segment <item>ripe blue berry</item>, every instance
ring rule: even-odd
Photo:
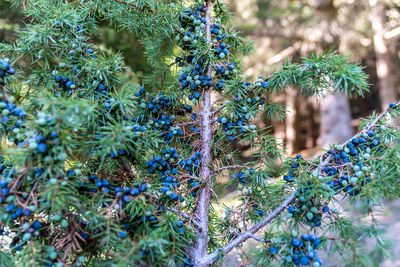
[[[126,232],[119,232],[118,235],[120,238],[125,239],[127,236]]]
[[[45,153],[47,149],[47,145],[44,143],[40,143],[39,145],[38,143],[37,150],[38,152],[43,154],[44,153]]]

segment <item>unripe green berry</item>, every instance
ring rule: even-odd
[[[336,145],[335,149],[336,147],[336,150],[340,151],[343,150],[343,145]]]
[[[26,222],[26,224],[25,222],[22,226],[22,230],[26,231],[27,230],[29,229],[30,225],[30,224]]]
[[[53,260],[57,258],[57,252],[53,251],[55,252],[51,252],[49,256],[51,260],[52,259]]]
[[[27,241],[31,239],[32,236],[31,233],[25,233],[23,236],[23,240]]]
[[[64,220],[61,220],[60,225],[62,228],[66,228],[68,225],[68,221],[66,219],[62,219]]]
[[[318,213],[318,209],[315,207],[313,207],[309,210],[313,213]]]

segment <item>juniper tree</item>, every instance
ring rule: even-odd
[[[285,107],[271,100],[273,94],[284,94],[286,88],[296,86],[305,94],[320,96],[332,89],[348,94],[362,94],[368,86],[362,67],[331,51],[304,59],[299,63],[286,62],[279,71],[247,83],[241,73],[240,57],[250,51],[250,47],[229,25],[229,13],[222,1],[137,1],[105,0],[69,1],[34,0],[13,2],[25,12],[27,24],[18,33],[18,39],[14,44],[1,44],[2,59],[0,64],[3,152],[1,171],[1,222],[2,236],[1,263],[6,266],[204,266],[220,262],[226,254],[250,239],[258,240],[259,246],[252,256],[254,265],[276,264],[321,266],[322,262],[316,251],[324,249],[342,254],[348,262],[367,265],[367,259],[358,243],[363,237],[376,235],[380,249],[387,248],[380,235],[382,230],[374,213],[382,198],[398,198],[400,153],[398,129],[390,125],[388,117],[399,115],[399,104],[393,103],[383,114],[374,114],[363,122],[357,136],[343,144],[335,144],[314,160],[307,160],[300,155],[286,159],[280,143],[269,134],[268,129],[260,129],[253,123],[262,112],[271,119],[282,119]],[[109,23],[111,27],[127,30],[142,42],[151,72],[140,85],[124,72],[123,58],[117,53],[101,49],[92,41],[100,21]],[[236,186],[241,205],[233,207],[220,202],[215,190],[220,177],[231,176],[230,182],[221,186]],[[342,197],[358,204],[363,215],[372,217],[371,224],[358,225],[337,208]],[[235,142],[252,148],[251,161],[244,164],[239,161],[240,151],[234,151]],[[274,173],[270,163],[282,159],[282,169]],[[23,72],[18,62],[29,63]],[[224,215],[217,212],[217,207],[225,209]]]

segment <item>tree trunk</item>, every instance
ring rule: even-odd
[[[335,95],[327,95],[321,100],[320,115],[320,136],[318,142],[321,146],[333,143],[341,142],[352,136],[353,132],[351,124],[351,114],[350,105],[347,96],[340,94],[337,91]],[[340,42],[340,38],[336,23],[335,24],[337,10],[332,0],[319,0],[316,8],[319,15],[328,23],[324,24],[326,28],[325,31],[327,36],[332,36],[327,40],[335,40],[329,45],[333,45],[337,47]],[[328,49],[330,47],[324,47],[324,49]]]
[[[295,145],[296,133],[295,126],[296,120],[295,122],[296,114],[295,100],[296,96],[296,89],[290,88],[288,88],[286,94],[286,104],[287,108],[286,123],[286,140],[287,144],[286,148],[289,155],[293,154],[295,150]]]
[[[371,11],[370,19],[373,32],[373,39],[374,47],[376,58],[376,64],[377,74],[379,81],[380,103],[382,110],[386,110],[390,103],[396,101],[397,97],[396,88],[396,80],[394,76],[394,71],[393,62],[387,45],[384,39],[384,33],[386,20],[385,11],[385,4],[383,0],[369,0]]]
[[[353,131],[351,125],[351,115],[349,103],[347,96],[338,93],[334,95],[329,94],[324,97],[320,109],[320,115],[321,119],[320,124],[320,133],[319,144],[323,146],[329,144],[341,143],[349,138],[353,135]]]
[[[212,99],[211,88],[204,91],[202,98],[202,106],[200,126],[201,148],[202,159],[200,165],[200,170],[199,177],[203,185],[203,187],[200,192],[196,209],[195,214],[199,221],[200,228],[198,233],[198,237],[190,252],[196,267],[204,267],[209,265],[200,261],[207,256],[208,251],[209,233],[209,216],[212,186],[210,165],[212,164],[212,152],[211,154],[213,136],[211,112],[212,104]],[[207,10],[206,11],[206,37],[209,44],[211,45],[211,8],[212,10],[211,0],[207,0],[206,5]],[[208,75],[212,76],[212,67],[208,66]]]

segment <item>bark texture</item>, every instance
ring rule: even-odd
[[[201,158],[199,178],[200,178],[203,184],[203,188],[202,188],[198,198],[198,202],[195,213],[195,217],[198,219],[199,225],[199,230],[198,237],[191,251],[192,256],[196,266],[206,266],[208,265],[199,261],[207,255],[207,251],[209,239],[209,215],[211,194],[212,186],[210,166],[212,162],[211,150],[213,137],[212,124],[212,114],[211,110],[212,106],[211,101],[212,95],[210,89],[204,91],[202,98],[202,106],[200,126],[201,146],[201,152],[202,156]],[[211,45],[211,0],[207,0],[206,7],[206,37],[209,44]],[[208,66],[208,75],[212,76],[212,67]]]

